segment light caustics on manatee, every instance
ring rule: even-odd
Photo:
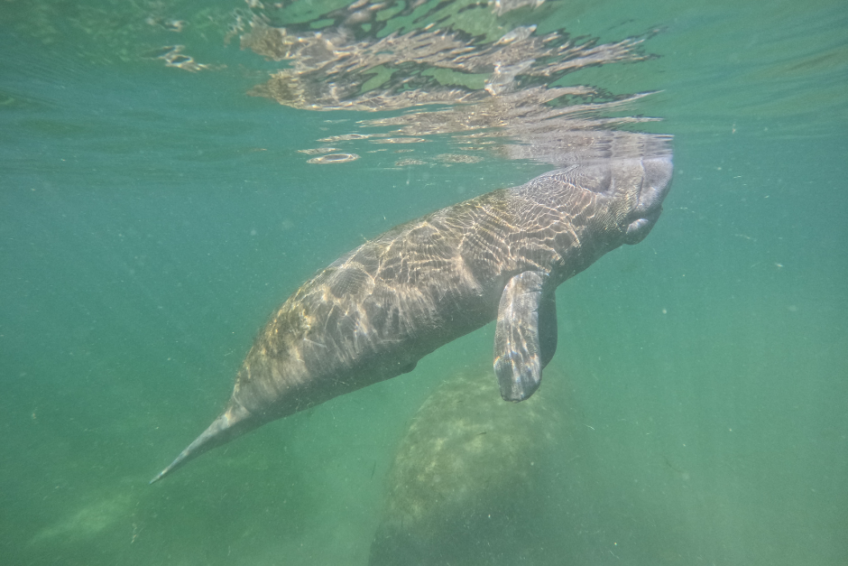
[[[255,341],[237,375],[234,391],[224,412],[151,483],[203,453],[257,427],[366,386],[411,371],[422,356],[496,319],[494,368],[504,400],[523,401],[539,387],[543,369],[553,356],[557,341],[555,288],[619,245],[639,243],[658,220],[673,175],[669,137],[613,130],[613,126],[647,119],[603,117],[603,112],[621,109],[644,94],[598,101],[590,87],[548,87],[568,71],[588,65],[639,60],[637,37],[614,44],[575,43],[559,32],[536,37],[534,25],[514,28],[493,39],[473,38],[434,13],[417,14],[417,21],[440,21],[442,26],[392,32],[379,37],[378,5],[363,2],[325,15],[334,25],[319,31],[274,26],[272,16],[257,17],[241,43],[270,58],[291,63],[253,92],[299,108],[368,110],[414,108],[402,114],[360,122],[362,128],[394,127],[391,137],[440,134],[497,141],[488,147],[500,159],[532,159],[557,168],[520,186],[491,192],[398,226],[346,254],[302,286],[277,311]],[[479,86],[455,86],[461,74],[487,75]],[[378,69],[391,78],[368,91],[364,84]],[[497,16],[509,6],[499,2],[489,7],[473,4]],[[440,70],[453,73],[447,86],[434,79]],[[417,9],[425,4],[413,2],[400,11]],[[566,104],[573,96],[589,97],[579,103]],[[445,10],[446,3],[432,3],[432,10]]]

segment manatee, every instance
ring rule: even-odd
[[[527,400],[540,385],[543,367],[553,358],[557,342],[555,288],[621,244],[636,244],[646,237],[659,218],[671,181],[673,167],[670,152],[654,155],[602,158],[551,171],[517,187],[497,190],[438,211],[394,228],[348,253],[304,284],[276,311],[253,344],[238,373],[233,393],[223,413],[163,471],[150,481],[155,482],[197,456],[262,425],[380,381],[412,371],[420,359],[445,344],[496,320],[494,367],[502,398],[509,401]]]
[[[545,511],[552,471],[546,456],[561,448],[564,428],[549,389],[543,389],[524,403],[503,405],[496,391],[498,387],[487,370],[473,366],[455,372],[441,383],[416,412],[397,448],[386,481],[383,511],[370,549],[369,566],[420,566],[442,564],[539,564],[542,558],[537,549],[551,547],[544,525],[549,518]]]

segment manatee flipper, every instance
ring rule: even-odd
[[[556,298],[555,294],[552,290],[549,294],[543,296],[539,305],[538,314],[539,336],[541,360],[541,369],[544,369],[552,359],[556,351],[558,339],[558,332],[556,308]]]
[[[546,274],[528,271],[515,276],[508,281],[501,296],[496,326],[494,370],[498,378],[502,397],[510,401],[519,401],[529,398],[540,385],[542,369],[552,358],[557,345],[555,302],[552,289],[546,297],[544,286]]]

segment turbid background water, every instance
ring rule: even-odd
[[[406,425],[427,395],[459,368],[484,368],[490,363],[493,328],[487,327],[423,359],[414,372],[265,427],[151,487],[146,483],[217,414],[230,393],[234,374],[263,320],[299,283],[352,247],[396,224],[487,190],[524,182],[543,168],[512,162],[394,167],[395,156],[352,141],[345,148],[363,155],[355,163],[315,166],[297,151],[323,137],[350,133],[363,113],[309,113],[244,94],[276,66],[224,39],[238,2],[86,3],[9,1],[0,10],[0,564],[365,564],[379,515],[387,470]],[[644,101],[638,112],[666,118],[649,129],[675,135],[675,181],[662,218],[646,242],[613,253],[559,289],[560,346],[546,388],[557,397],[568,426],[556,464],[560,485],[550,493],[551,564],[842,565],[848,563],[848,298],[848,191],[848,9],[844,2],[592,2],[546,3],[543,27],[612,41],[656,30],[644,51],[659,56],[646,62],[585,69],[567,76],[565,84],[591,84],[615,93],[662,90]],[[178,43],[208,70],[195,73],[165,66],[154,49]],[[183,32],[168,31],[160,23],[172,17],[190,22]]]

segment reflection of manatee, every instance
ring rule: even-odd
[[[491,378],[488,367],[458,375],[443,384],[420,408],[400,444],[388,478],[386,502],[382,520],[372,544],[370,562],[371,566],[443,564],[513,564],[517,561],[531,559],[537,544],[535,533],[540,532],[536,527],[543,518],[540,510],[543,500],[542,470],[546,453],[553,448],[558,426],[556,412],[549,407],[550,391],[541,391],[521,404],[504,403],[497,393],[499,385]]]

